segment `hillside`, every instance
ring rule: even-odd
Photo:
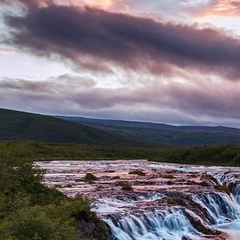
[[[77,117],[53,117],[4,109],[0,109],[0,140],[16,140],[35,141],[51,143],[69,143],[88,144],[114,146],[131,146],[150,147],[167,146],[182,145],[186,146],[205,145],[221,145],[234,144],[240,146],[240,129],[225,127],[187,126],[174,126],[163,124],[114,120],[108,120],[92,119]]]
[[[175,126],[163,124],[150,123],[144,122],[137,122],[114,120],[108,120],[92,119],[77,117],[60,117],[60,118],[77,123],[83,124],[126,137],[135,141],[146,141],[152,144],[166,144],[187,145],[185,146],[194,145],[218,145],[235,144],[240,146],[240,129],[220,126],[216,127],[200,126]]]
[[[131,146],[138,145],[138,142],[130,141],[127,139],[109,132],[107,132],[84,125],[71,122],[59,119],[52,117],[35,114],[16,111],[4,109],[0,109],[0,140],[17,140],[34,141],[56,143],[74,143],[87,144],[108,145],[112,146],[117,145],[123,145]]]

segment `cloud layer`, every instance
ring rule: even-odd
[[[0,80],[0,106],[36,112],[114,118],[188,124],[223,124],[240,125],[239,93],[240,89],[240,38],[224,31],[224,30],[192,23],[188,25],[174,22],[167,22],[160,18],[145,17],[138,14],[131,15],[134,11],[138,12],[137,3],[140,9],[150,1],[142,0],[83,1],[79,1],[43,0],[34,1],[28,0],[0,0],[0,4],[13,4],[18,11],[14,14],[5,14],[5,22],[11,31],[10,38],[3,40],[10,45],[9,49],[15,49],[42,56],[58,61],[64,61],[75,70],[76,76],[65,75],[40,81],[32,80],[4,78]],[[172,12],[180,8],[182,14],[213,14],[223,6],[227,6],[231,9],[239,7],[239,3],[235,1],[220,0],[200,1],[185,1],[165,0],[160,2],[152,1],[148,10],[165,8]],[[4,48],[0,48],[0,53],[10,53]],[[171,2],[176,4],[171,9],[167,8]],[[122,11],[124,5],[129,14]],[[91,7],[82,6],[91,2]],[[118,5],[122,13],[116,11]],[[225,13],[218,11],[219,15]]]
[[[102,62],[100,69],[106,68],[110,65],[118,65],[125,69],[143,70],[151,72],[155,74],[167,74],[172,71],[172,66],[190,71],[202,71],[223,76],[231,80],[238,80],[240,75],[240,41],[230,36],[219,30],[207,28],[202,30],[196,26],[177,25],[170,23],[166,24],[154,21],[150,19],[135,17],[129,15],[113,13],[91,8],[76,8],[69,6],[63,6],[52,5],[42,8],[33,8],[26,16],[18,17],[8,17],[8,24],[19,31],[15,32],[13,36],[13,40],[16,45],[20,47],[24,47],[37,54],[48,55],[56,55],[66,59],[70,60],[75,64],[90,63],[97,68],[97,65]]]
[[[7,108],[10,105],[16,109],[34,111],[37,109],[44,113],[49,113],[75,115],[82,115],[96,117],[101,117],[156,121],[160,122],[192,124],[228,124],[235,125],[239,124],[240,112],[239,105],[240,97],[239,93],[240,87],[240,83],[236,82],[229,86],[225,86],[222,82],[217,83],[211,82],[189,82],[181,83],[172,81],[167,84],[161,83],[157,85],[153,83],[131,89],[123,88],[125,87],[112,89],[99,87],[93,79],[80,78],[76,76],[63,75],[55,79],[50,79],[42,81],[27,80],[21,79],[5,79],[0,81],[0,100],[2,105]]]

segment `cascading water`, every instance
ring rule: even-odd
[[[75,162],[59,162],[39,163],[39,166],[49,170],[45,177],[45,182],[50,186],[62,184],[59,189],[69,196],[72,196],[80,192],[95,200],[92,210],[102,219],[108,228],[112,239],[117,240],[202,240],[209,239],[213,240],[228,239],[230,235],[232,240],[240,240],[240,187],[239,183],[240,175],[240,168],[211,167],[157,163],[141,160],[127,161]],[[85,176],[86,172],[91,172],[99,178],[95,182],[87,183],[81,179]],[[125,182],[130,182],[134,189],[129,191],[124,191],[118,181]],[[130,174],[130,171],[135,170],[145,171],[145,175],[141,176]],[[69,182],[72,187],[67,187]]]
[[[220,224],[228,222],[239,218],[239,212],[234,208],[233,203],[233,202],[227,194],[221,193],[213,193],[215,194],[197,195],[193,195],[192,197],[193,201],[197,203],[206,210],[208,214],[206,217],[208,223],[211,224]]]
[[[176,209],[172,208],[164,211],[156,212],[151,212],[140,214],[130,214],[116,218],[108,218],[103,221],[110,227],[111,233],[115,239],[120,240],[181,240],[183,237],[188,238],[194,237],[194,239],[201,239],[197,236],[200,235],[190,222],[185,216],[181,209]]]
[[[195,218],[195,224],[199,224],[201,217],[194,213],[184,208],[169,208],[166,210],[162,210],[158,211],[157,209],[153,212],[147,212],[138,210],[138,213],[128,213],[106,216],[102,216],[103,220],[109,228],[112,236],[117,240],[171,240],[194,239],[194,240],[201,239],[205,239],[204,234],[198,231],[199,226],[195,226],[186,216],[186,212],[192,214],[192,218]],[[201,224],[202,224],[209,228],[216,227],[214,228],[225,230],[234,226],[240,227],[240,216],[238,211],[234,206],[234,201],[225,193],[211,193],[204,195],[191,195],[192,201],[199,205],[206,210],[204,214],[205,216]]]

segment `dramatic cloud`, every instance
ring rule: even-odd
[[[108,12],[91,8],[77,9],[73,7],[52,5],[42,8],[34,8],[22,17],[8,17],[8,22],[11,27],[20,30],[13,33],[13,42],[20,47],[24,47],[38,54],[49,55],[56,54],[72,61],[76,64],[80,64],[84,60],[93,62],[105,61],[105,65],[108,64],[118,65],[126,69],[143,70],[152,72],[155,74],[164,74],[171,70],[171,66],[175,66],[179,68],[185,68],[188,70],[195,70],[218,74],[230,79],[238,80],[240,75],[240,41],[224,34],[223,32],[211,29],[200,29],[195,26],[189,26],[159,23],[152,20],[133,16]]]
[[[203,25],[192,22],[187,25],[182,21],[177,23],[178,19],[193,16],[237,16],[239,9],[239,1],[224,0],[178,0],[163,0],[159,1],[145,0],[30,0],[0,0],[0,4],[6,6],[7,11],[1,11],[4,15],[6,35],[0,38],[0,59],[2,63],[9,62],[8,78],[4,76],[0,80],[0,99],[1,107],[51,114],[77,115],[106,118],[115,118],[133,120],[143,120],[181,124],[224,124],[240,126],[240,110],[239,106],[240,96],[240,38],[232,33],[212,27],[208,24]],[[12,62],[17,65],[22,59],[26,66],[26,71],[16,75],[9,74]],[[39,71],[34,76],[30,74],[33,63],[33,56],[42,56]],[[65,62],[65,65],[50,69],[51,61],[55,63]],[[19,53],[11,49],[16,49],[29,55],[24,59]],[[19,56],[12,61],[11,55]],[[46,70],[47,76],[39,74]],[[63,66],[70,71],[62,71]],[[53,77],[65,73],[69,73],[58,77]],[[35,57],[35,61],[40,58]]]

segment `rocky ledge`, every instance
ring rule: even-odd
[[[159,239],[142,232],[150,230],[153,235],[152,225],[148,223],[154,216],[165,219],[172,214],[172,219],[178,218],[179,211],[183,218],[181,221],[186,221],[189,229],[187,233],[180,233],[179,237],[174,235],[172,239],[235,239],[229,230],[221,229],[222,225],[231,223],[239,218],[238,210],[234,208],[232,203],[240,200],[238,192],[238,187],[240,176],[239,168],[213,167],[172,164],[157,163],[144,160],[137,160],[131,161],[120,160],[116,161],[66,161],[38,162],[37,165],[46,170],[45,178],[45,182],[48,186],[57,188],[68,196],[73,196],[77,194],[82,194],[93,200],[93,205],[92,209],[97,213],[99,217],[105,221],[115,239],[123,240],[128,239],[139,239],[135,236],[141,235],[142,239]],[[127,218],[134,219],[132,225],[136,224],[136,230],[130,228],[122,225]],[[128,238],[115,234],[113,228],[117,228],[121,230],[129,236]],[[157,237],[163,234],[170,234],[170,238],[165,238],[171,240],[171,233],[154,232]],[[139,226],[140,222],[145,224],[143,231]],[[168,228],[173,223],[169,222],[164,228]],[[178,226],[183,230],[184,226]],[[144,238],[144,234],[149,237]],[[130,216],[134,214],[134,218]]]

